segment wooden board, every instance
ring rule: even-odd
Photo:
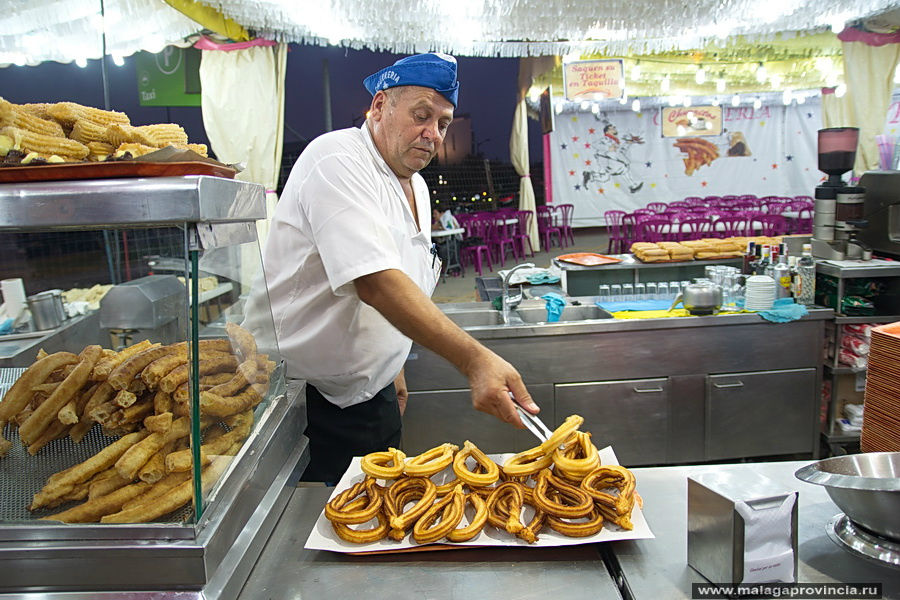
[[[28,166],[0,167],[0,183],[12,183],[115,178],[183,176],[190,175],[206,175],[229,178],[234,178],[236,171],[229,167],[202,162],[160,162],[138,161],[112,161],[106,162],[64,163]]]
[[[608,264],[622,263],[622,259],[594,253],[583,252],[581,253],[575,253],[558,256],[555,258],[558,260],[583,266],[596,266]]]

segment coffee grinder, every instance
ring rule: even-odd
[[[858,186],[846,185],[841,176],[853,168],[860,130],[854,127],[823,128],[818,131],[818,169],[828,175],[828,179],[815,189],[815,204],[812,241],[812,255],[818,258],[835,260],[852,259],[871,259],[871,249],[856,238],[857,233],[868,226],[864,217],[865,189]]]

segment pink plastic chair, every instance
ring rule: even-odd
[[[688,208],[692,205],[685,201],[673,201],[668,204],[669,209],[670,208]]]
[[[669,205],[665,203],[661,202],[650,202],[645,207],[658,213],[662,213],[666,211],[669,207]]]
[[[574,232],[572,224],[575,205],[571,204],[561,204],[557,206],[558,222],[555,224],[560,228],[562,236],[564,242],[564,246],[568,244],[574,245]]]
[[[509,214],[501,213],[492,217],[493,221],[493,226],[490,231],[490,235],[486,242],[501,266],[505,265],[506,254],[508,250],[512,252],[514,260],[518,260],[522,258],[514,233],[515,227],[504,223],[505,220],[512,218]]]
[[[514,217],[518,220],[513,236],[519,249],[521,255],[525,256],[525,244],[527,241],[529,256],[534,257],[535,255],[529,233],[530,226],[534,216],[532,211],[525,210],[515,211]]]
[[[675,232],[674,241],[695,240],[712,236],[712,219],[707,216],[702,217],[694,217],[683,219],[674,226]]]
[[[786,218],[777,214],[763,214],[755,217],[753,221],[760,223],[761,227],[757,233],[762,236],[770,237],[784,235],[787,231],[787,225]]]
[[[607,253],[614,253],[619,254],[626,251],[625,243],[626,239],[623,228],[623,218],[627,213],[624,211],[614,210],[604,211],[604,217],[607,226],[608,242]]]
[[[637,232],[635,236],[635,241],[650,242],[657,242],[670,240],[671,232],[673,225],[670,219],[663,217],[651,217],[642,219],[637,222]]]
[[[461,248],[460,257],[460,261],[464,268],[466,261],[473,265],[479,276],[483,275],[483,263],[487,263],[489,271],[493,271],[493,264],[491,260],[491,253],[488,241],[493,234],[494,222],[493,218],[475,218],[470,220],[466,226],[466,238],[480,238],[480,243],[469,245],[465,245]]]
[[[643,214],[627,213],[622,218],[622,244],[623,252],[628,252],[633,242],[636,241],[637,227],[639,220],[650,218],[648,215]]]
[[[813,209],[809,207],[806,207],[799,210],[799,217],[793,221],[790,233],[799,234],[812,233],[813,217]]]
[[[695,207],[699,206],[706,207],[706,202],[700,197],[687,197],[682,200],[690,206],[694,206]]]
[[[549,250],[551,246],[552,235],[556,235],[557,240],[557,244],[560,248],[564,247],[562,239],[562,230],[555,224],[555,210],[551,207],[544,205],[537,208],[538,229],[544,249]]]
[[[742,237],[748,235],[749,221],[744,215],[728,215],[726,216],[719,216],[714,223],[714,229],[716,237],[725,238],[738,236]]]

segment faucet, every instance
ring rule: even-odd
[[[519,305],[522,299],[523,293],[520,287],[516,296],[510,296],[509,289],[509,282],[514,272],[523,268],[534,268],[534,263],[523,263],[515,266],[507,272],[502,281],[502,315],[504,324],[509,324],[510,320],[510,311]]]

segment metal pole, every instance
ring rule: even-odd
[[[100,6],[102,26],[102,53],[100,66],[101,70],[102,85],[105,110],[110,110],[109,89],[107,74],[107,66],[106,35],[105,12],[105,7],[104,0],[100,0]]]
[[[333,130],[331,105],[330,82],[330,76],[328,59],[323,59],[323,91],[324,103],[325,125],[325,131],[329,132]]]

